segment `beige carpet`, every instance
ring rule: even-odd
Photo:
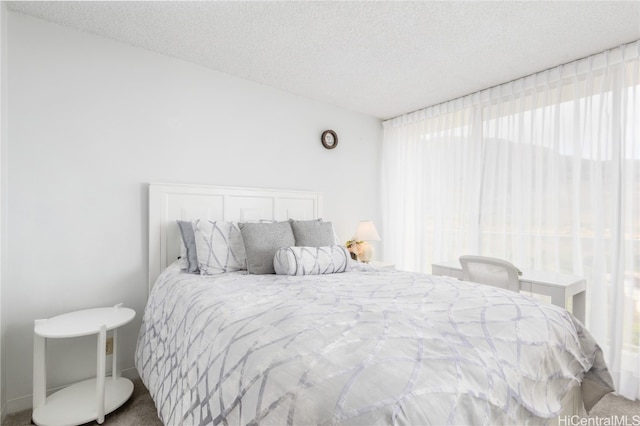
[[[140,380],[134,380],[134,389],[132,397],[120,408],[107,416],[103,425],[116,426],[162,426],[162,422],[158,418],[155,406],[148,392]],[[640,401],[631,401],[619,396],[608,394],[593,409],[589,417],[597,417],[601,419],[601,423],[588,423],[591,424],[609,424],[636,425],[640,420]],[[31,410],[27,410],[7,416],[3,426],[25,426],[30,425]],[[566,422],[566,424],[583,424],[574,422]],[[88,425],[98,425],[95,421]],[[626,420],[619,421],[626,416]],[[611,420],[602,420],[604,417]],[[618,419],[617,423],[614,418]]]

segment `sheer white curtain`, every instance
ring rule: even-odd
[[[385,122],[382,161],[382,179],[384,246],[385,259],[403,269],[430,272],[432,262],[457,258],[460,254],[479,254],[507,259],[521,268],[551,270],[585,276],[587,280],[587,327],[604,348],[618,392],[632,399],[640,398],[640,98],[640,41],[572,63]]]

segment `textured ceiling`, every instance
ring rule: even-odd
[[[238,77],[384,119],[426,107],[633,41],[640,39],[640,2],[590,1],[544,2],[540,1],[440,2],[204,2],[77,2],[7,2],[9,9],[196,63]]]

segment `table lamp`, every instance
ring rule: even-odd
[[[379,241],[380,237],[372,221],[360,221],[358,225],[354,236],[354,240],[358,241],[359,254],[358,255],[358,260],[365,263],[369,263],[373,256],[374,249],[367,241]]]

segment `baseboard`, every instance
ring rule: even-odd
[[[6,403],[6,413],[11,414],[32,408],[32,395],[28,395],[26,396],[20,397],[9,400]]]
[[[121,375],[131,380],[136,380],[140,378],[139,375],[137,368],[133,367],[130,368],[122,370]]]
[[[4,421],[4,417],[9,414],[31,409],[33,398],[31,394],[25,396],[8,400],[0,413],[1,418],[0,425]],[[122,370],[121,375],[131,380],[135,380],[139,378],[138,370],[134,367],[133,367]],[[68,385],[47,389],[47,395],[49,395],[56,391],[68,386]]]
[[[0,406],[0,425],[4,424],[5,419],[7,415],[7,413],[6,406],[7,406],[6,402]]]

